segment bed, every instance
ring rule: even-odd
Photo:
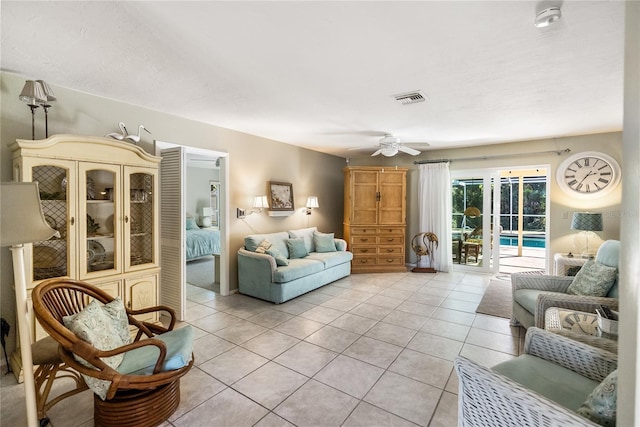
[[[219,230],[194,228],[195,229],[187,229],[186,242],[186,260],[189,261],[206,256],[215,255],[220,254],[220,234]]]

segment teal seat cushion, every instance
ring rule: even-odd
[[[532,314],[535,313],[536,304],[538,295],[544,291],[539,290],[535,289],[522,289],[515,291],[514,300]]]
[[[607,240],[599,247],[595,260],[599,263],[612,267],[619,268],[619,263],[620,241],[616,240]],[[612,286],[606,296],[612,298],[619,298],[618,279],[618,275],[617,275]]]
[[[514,359],[498,364],[490,369],[500,373],[529,389],[536,392],[570,410],[576,412],[599,383],[582,376],[575,372],[543,359],[528,354],[524,354]]]
[[[325,269],[323,263],[317,260],[306,258],[300,258],[296,259],[289,259],[289,266],[278,267],[274,274],[274,283],[285,283],[316,273],[321,272]]]
[[[167,349],[167,354],[161,371],[169,371],[181,368],[189,364],[192,356],[193,340],[194,336],[192,326],[188,325],[184,327],[158,335],[153,338],[165,342]],[[125,353],[125,356],[117,371],[123,374],[148,375],[152,374],[160,350],[154,346],[145,346]]]
[[[350,262],[353,258],[353,253],[345,251],[336,252],[328,252],[324,253],[314,252],[308,255],[307,259],[318,260],[324,264],[325,268],[330,268],[340,264],[346,263]]]

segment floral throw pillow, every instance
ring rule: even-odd
[[[577,411],[578,414],[596,423],[606,427],[615,427],[617,414],[616,408],[617,402],[617,379],[618,375],[617,370],[614,370],[596,387]]]
[[[617,268],[604,265],[592,260],[588,260],[582,267],[575,277],[568,289],[567,293],[576,295],[591,296],[605,296],[609,291],[615,282],[617,274]]]

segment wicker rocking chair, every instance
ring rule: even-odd
[[[134,340],[129,344],[107,351],[100,350],[80,338],[65,326],[63,317],[78,314],[94,299],[106,305],[115,299],[100,289],[83,282],[67,279],[53,279],[42,283],[33,289],[32,296],[35,315],[42,326],[59,345],[58,351],[61,361],[86,377],[110,381],[105,400],[94,394],[94,422],[96,426],[156,426],[162,423],[177,409],[180,399],[179,379],[192,368],[193,358],[189,349],[190,362],[176,369],[171,369],[171,358],[177,351],[171,347],[181,340],[170,340],[168,336],[182,330],[172,332],[176,321],[174,311],[167,307],[161,306],[137,310],[126,309],[130,330],[136,333]],[[104,363],[101,359],[125,353],[125,362],[128,354],[134,354],[139,369],[141,356],[146,355],[150,358],[147,371],[121,372],[124,362],[116,370]],[[155,311],[164,311],[171,317],[168,327],[137,320],[134,316]],[[77,362],[76,356],[85,360],[91,367]]]

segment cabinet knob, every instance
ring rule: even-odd
[[[124,220],[125,218],[125,223],[128,223],[129,222],[129,218],[126,214],[125,216]]]
[[[70,220],[70,224],[73,226],[75,222],[75,218],[73,217],[71,217]]]

